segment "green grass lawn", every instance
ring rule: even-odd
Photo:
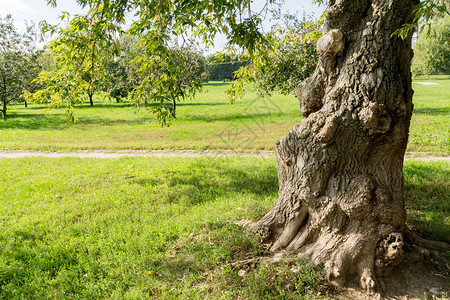
[[[276,95],[270,99],[258,99],[255,93],[248,93],[244,98],[233,105],[228,104],[223,92],[228,83],[212,82],[205,85],[204,92],[197,95],[195,99],[181,102],[177,107],[178,117],[170,128],[162,128],[154,122],[153,116],[144,108],[137,108],[127,103],[118,103],[96,100],[94,108],[87,105],[76,107],[75,112],[78,122],[72,125],[66,122],[65,108],[49,110],[43,105],[30,105],[28,109],[21,106],[10,106],[7,113],[9,118],[6,122],[0,122],[0,149],[9,150],[29,150],[50,151],[148,149],[191,149],[195,150],[216,149],[245,150],[272,150],[277,139],[281,138],[296,124],[301,120],[298,101],[292,96]],[[440,76],[431,78],[414,80],[436,82],[440,85],[426,86],[414,83],[415,94],[414,98],[415,108],[411,126],[410,140],[408,151],[417,153],[422,152],[426,154],[450,155],[450,76]]]
[[[212,298],[235,299],[240,296],[246,299],[270,299],[276,295],[310,295],[324,283],[323,272],[319,268],[300,262],[301,272],[295,274],[286,266],[276,267],[262,265],[244,278],[237,275],[240,268],[230,266],[235,261],[265,253],[254,236],[247,235],[242,228],[234,223],[240,220],[257,218],[269,209],[277,197],[277,178],[274,158],[229,158],[177,158],[163,159],[153,158],[89,159],[64,158],[58,159],[33,158],[15,159],[0,159],[2,170],[0,176],[0,299],[35,299],[56,298],[79,299],[140,299],[144,298],[171,299],[197,299]]]
[[[323,271],[304,262],[297,262],[301,272],[293,273],[290,265],[272,266],[261,265],[249,271],[245,277],[237,276],[241,268],[231,265],[236,261],[267,253],[255,238],[245,233],[237,221],[258,219],[271,208],[277,198],[277,173],[274,158],[233,158],[128,158],[112,159],[42,158],[0,159],[2,170],[0,176],[0,299],[42,299],[46,298],[89,299],[107,298],[124,299],[154,298],[159,299],[270,299],[288,299],[316,295],[325,282]],[[429,237],[450,241],[450,194],[450,162],[435,163],[407,161],[405,165],[405,195],[408,212],[408,222]]]
[[[65,109],[55,109],[48,111],[44,105],[30,105],[28,109],[21,106],[11,106],[8,111],[9,119],[5,122],[0,122],[0,148],[10,150],[14,149],[51,151],[92,150],[145,149],[193,149],[197,150],[212,149],[245,149],[249,150],[264,149],[273,149],[275,141],[286,134],[295,123],[301,120],[298,102],[293,96],[278,95],[271,99],[259,100],[253,92],[248,94],[241,100],[230,106],[223,92],[228,83],[213,82],[205,85],[203,92],[198,94],[195,99],[181,102],[177,107],[177,118],[170,128],[163,128],[155,122],[154,117],[143,107],[138,109],[127,103],[119,103],[97,100],[92,108],[87,105],[76,107],[74,112],[79,121],[72,125],[66,123]]]
[[[438,76],[419,78],[413,80],[413,88],[415,92],[414,97],[414,108],[410,131],[409,145],[407,151],[414,152],[423,152],[437,154],[450,154],[450,76],[446,75]],[[428,82],[437,83],[437,85],[421,85],[414,82]]]

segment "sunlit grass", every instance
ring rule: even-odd
[[[404,195],[406,203],[408,221],[426,236],[431,239],[438,240],[444,240],[450,243],[450,162],[436,161],[425,162],[421,161],[406,161],[404,166],[405,182],[405,191]]]
[[[415,90],[414,99],[414,107],[413,116],[411,124],[408,151],[417,152],[424,152],[450,155],[450,76],[443,75],[443,76],[424,77],[413,80],[413,89]],[[414,82],[428,82],[437,83],[437,85],[422,85]]]
[[[239,270],[229,266],[231,262],[250,256],[265,254],[256,238],[245,233],[243,228],[235,224],[237,220],[258,218],[275,202],[277,190],[276,170],[273,159],[235,158],[229,159],[184,159],[128,158],[107,160],[66,158],[56,159],[33,158],[0,160],[4,171],[0,175],[0,299],[33,298],[37,299],[54,298],[110,298],[127,299],[155,297],[159,299],[221,297],[227,295],[226,299],[234,299],[241,295],[247,299],[259,288],[253,281],[264,280],[261,276],[277,276],[263,266],[244,282],[239,283],[239,277],[233,277]],[[310,293],[319,283],[324,281],[321,271],[306,264],[305,274],[295,274],[287,268],[283,271],[296,286],[308,285],[310,290],[300,290],[302,294]],[[284,276],[280,275],[281,291],[272,293],[296,295],[297,290],[284,288]]]
[[[261,265],[249,270],[245,277],[237,276],[241,268],[231,265],[236,261],[266,253],[257,240],[236,223],[241,220],[258,220],[277,200],[277,174],[274,158],[231,157],[227,158],[125,158],[115,159],[43,158],[1,159],[0,192],[0,299],[26,299],[66,298],[70,299],[103,298],[131,299],[142,298],[171,299],[259,299],[268,292],[266,299],[298,298],[302,295],[316,295],[324,281],[322,270],[299,261],[301,272],[294,274],[287,265],[277,268]],[[409,223],[428,237],[447,241],[450,234],[449,204],[450,162],[440,163],[407,161],[405,165],[405,195]]]

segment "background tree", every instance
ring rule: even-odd
[[[120,99],[128,97],[129,94],[137,84],[136,79],[136,72],[138,68],[133,62],[133,60],[140,56],[144,55],[144,49],[139,41],[139,37],[126,34],[122,34],[118,40],[119,48],[120,49],[118,55],[111,56],[107,59],[106,68],[106,73],[108,74],[105,79],[103,86],[103,91],[108,93],[109,97],[115,98],[118,103]]]
[[[412,67],[412,71],[414,75],[426,75],[444,73],[448,73],[450,70],[450,16],[446,15],[434,20],[431,34],[428,36],[424,35],[420,35],[414,49],[414,57]]]
[[[34,88],[32,81],[39,72],[37,61],[37,54],[35,51],[35,45],[36,35],[33,24],[27,26],[25,34],[19,34],[13,23],[12,17],[10,15],[4,18],[0,18],[0,95],[2,119],[6,121],[7,104],[20,100],[24,90]]]
[[[57,34],[56,38],[49,43],[49,48],[55,61],[54,68],[45,70],[40,73],[37,81],[43,84],[44,88],[28,96],[35,101],[47,100],[52,106],[67,105],[69,120],[74,122],[73,109],[73,104],[82,102],[87,97],[91,106],[93,106],[93,95],[100,88],[105,77],[107,59],[118,52],[118,45],[113,36],[117,28],[117,24],[124,21],[118,17],[112,20],[105,17],[109,9],[109,3],[92,3],[87,15],[75,15],[72,19],[68,13],[61,15],[61,20],[69,24],[67,27],[52,26],[44,22],[41,24],[43,31],[52,35]],[[109,35],[102,38],[98,38],[103,35]]]
[[[206,57],[207,64],[208,78],[211,80],[232,80],[236,77],[234,73],[242,67],[248,64],[248,60],[240,60],[238,56],[234,56],[233,58],[229,55],[221,55],[217,56],[212,54]]]
[[[112,97],[117,99],[129,96],[129,100],[138,105],[144,104],[146,107],[149,102],[156,102],[160,101],[157,91],[153,89],[142,90],[141,86],[144,82],[148,84],[157,78],[161,79],[164,75],[164,70],[150,65],[142,58],[146,56],[144,45],[139,37],[128,34],[124,34],[119,38],[120,56],[111,57],[107,65],[107,71],[108,75],[105,81],[104,89]],[[173,58],[172,63],[176,65],[176,72],[171,73],[173,82],[181,89],[170,92],[179,95],[172,97],[172,101],[167,102],[164,106],[167,110],[161,110],[169,112],[164,123],[169,125],[171,118],[175,117],[176,100],[177,101],[190,93],[183,95],[189,88],[192,83],[198,84],[202,83],[207,79],[206,72],[206,61],[194,42],[185,40],[181,46],[176,42],[172,42],[169,51]],[[152,111],[155,107],[154,105],[151,107]],[[171,98],[170,94],[167,99]],[[157,110],[159,105],[156,105]]]
[[[159,124],[168,126],[176,115],[176,104],[183,99],[193,97],[197,91],[201,90],[203,83],[204,62],[202,68],[202,56],[196,49],[194,42],[188,42],[183,45],[164,45],[165,49],[157,56],[153,51],[149,53],[147,48],[145,56],[138,56],[130,63],[136,68],[128,68],[128,70],[134,72],[128,75],[136,84],[133,90],[130,94],[131,101],[137,105],[146,104],[150,102],[155,104],[149,107],[156,117]],[[149,45],[144,45],[145,48]]]
[[[128,88],[128,78],[127,74],[126,69],[122,63],[120,58],[114,58],[109,60],[106,64],[106,71],[105,71],[107,75],[104,82],[102,87],[103,91],[109,94],[109,96],[115,99],[118,104],[122,98],[126,98],[130,90]]]

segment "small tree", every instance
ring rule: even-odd
[[[120,60],[111,59],[106,66],[106,71],[107,75],[104,83],[103,90],[109,94],[109,96],[115,99],[118,104],[121,99],[127,97],[129,90],[127,87],[128,79],[126,70]]]
[[[113,35],[116,25],[124,20],[116,17],[113,21],[107,18],[108,3],[92,3],[88,15],[76,15],[72,18],[66,13],[60,18],[70,24],[65,29],[57,26],[51,26],[44,22],[42,24],[43,31],[59,35],[48,44],[55,60],[54,68],[40,73],[37,81],[45,85],[43,89],[32,95],[33,100],[38,101],[48,100],[51,106],[67,105],[70,121],[75,121],[72,113],[74,104],[82,101],[86,96],[93,107],[93,95],[101,86],[105,77],[107,58],[118,53],[118,45],[112,37],[97,38],[99,34]]]
[[[204,71],[204,63],[202,69],[202,57],[196,48],[194,42],[188,42],[183,45],[159,45],[165,49],[157,55],[153,55],[153,45],[148,45],[143,38],[142,41],[144,41],[145,55],[136,57],[132,62],[132,68],[129,69],[129,76],[136,84],[133,90],[130,94],[130,100],[139,105],[143,102],[146,104],[149,102],[155,103],[150,108],[161,125],[169,125],[176,116],[176,103],[183,99],[191,97],[202,88],[202,74]]]
[[[128,97],[130,101],[138,106],[143,104],[147,107],[149,103],[157,104],[151,106],[150,110],[155,113],[159,122],[167,126],[176,115],[176,102],[193,94],[195,90],[199,90],[205,77],[206,65],[203,55],[198,51],[195,43],[188,40],[181,45],[173,41],[167,45],[167,52],[162,55],[155,56],[152,51],[146,50],[146,40],[125,33],[119,38],[120,56],[111,57],[107,65],[107,77],[105,81],[104,89],[109,95],[117,100],[123,97]],[[165,82],[162,88],[155,88],[161,81]],[[173,67],[167,68],[171,63]]]
[[[2,119],[6,121],[7,104],[17,101],[21,98],[23,91],[32,87],[32,81],[37,74],[36,56],[34,42],[36,37],[33,24],[28,26],[24,34],[19,34],[13,23],[13,17],[9,15],[3,19],[0,17],[0,95]]]
[[[279,12],[275,12],[274,17],[278,22],[265,37],[265,41],[261,44],[252,59],[250,64],[241,67],[234,74],[238,80],[232,83],[226,92],[232,103],[244,93],[244,87],[252,83],[255,89],[261,97],[270,96],[273,92],[278,91],[284,94],[291,94],[295,95],[298,84],[304,80],[313,73],[316,67],[319,57],[316,51],[316,44],[321,35],[320,25],[324,23],[322,19],[316,22],[305,16],[301,21],[295,15],[285,14],[283,15]]]
[[[120,50],[118,55],[109,57],[106,64],[106,71],[107,75],[104,82],[103,89],[109,96],[115,99],[118,103],[121,98],[126,98],[129,94],[138,84],[137,71],[140,67],[133,61],[138,57],[144,55],[144,49],[140,41],[139,37],[126,34],[122,34],[118,40]]]

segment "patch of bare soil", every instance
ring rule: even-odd
[[[423,249],[410,244],[404,246],[404,256],[403,263],[397,268],[391,271],[388,277],[381,279],[379,283],[381,290],[376,294],[369,294],[361,289],[357,282],[349,283],[349,286],[345,288],[335,288],[330,285],[327,287],[323,286],[322,294],[326,292],[332,299],[341,300],[426,300],[432,299],[435,300],[450,300],[450,262],[438,252]],[[252,264],[256,262],[277,263],[282,261],[289,262],[296,260],[295,256],[282,252],[263,257],[250,257],[248,260],[238,261],[231,265],[241,265]],[[234,224],[248,228],[254,221],[242,218]],[[269,245],[266,250],[270,249]]]
[[[413,83],[423,85],[438,85],[438,83],[432,82],[411,82]]]
[[[450,262],[438,252],[426,250],[409,244],[404,246],[404,256],[403,263],[397,268],[391,271],[388,277],[381,279],[379,283],[381,290],[376,294],[369,294],[362,290],[357,282],[349,283],[349,287],[345,288],[335,288],[330,285],[328,287],[324,286],[321,293],[327,293],[332,299],[341,300],[422,300],[426,299],[441,300],[450,300]],[[250,257],[245,260],[237,261],[232,264],[236,266],[249,265],[257,262],[276,263],[283,261],[292,263],[296,257],[280,251],[278,254],[260,257]],[[234,224],[248,228],[254,221],[242,218]],[[270,244],[266,250],[270,249]]]
[[[370,294],[362,290],[357,282],[350,283],[348,287],[344,288],[340,288],[334,287],[328,284],[321,287],[319,295],[327,294],[331,299],[342,300],[422,300],[426,299],[441,300],[450,300],[450,269],[448,264],[431,259],[417,261],[417,257],[411,254],[409,257],[405,257],[403,265],[400,268],[393,270],[389,277],[384,278],[378,283],[382,286],[382,290],[377,293]],[[242,276],[250,272],[251,268],[255,267],[258,263],[263,262],[271,264],[276,264],[280,262],[287,262],[291,263],[296,260],[295,256],[283,253],[278,253],[274,255],[255,257],[252,256],[247,259],[235,261],[231,266],[240,268],[239,275],[242,271]],[[241,223],[245,227],[249,221],[245,220]]]
[[[48,157],[52,158],[65,157],[92,158],[104,158],[137,157],[231,157],[235,156],[254,157],[275,157],[275,152],[270,150],[265,150],[253,152],[254,151],[215,150],[209,151],[181,150],[127,150],[105,151],[91,151],[59,152],[44,152],[20,150],[21,151],[6,151],[0,150],[0,158],[11,158],[34,157]],[[436,160],[445,161],[450,161],[450,156],[420,156],[416,157],[407,155],[405,159],[408,160],[436,161]]]
[[[385,287],[383,292],[379,295],[370,295],[360,290],[356,284],[348,288],[335,291],[330,295],[334,298],[340,300],[354,299],[367,300],[392,300],[397,299],[401,300],[446,299],[450,299],[450,268],[445,262],[438,262],[430,259],[420,262],[416,262],[410,261],[403,264],[399,269],[392,271],[391,275],[383,280]]]
[[[275,155],[274,151],[264,150],[255,152],[249,151],[220,150],[216,151],[175,150],[127,150],[105,151],[91,151],[87,150],[85,151],[63,152],[44,152],[20,150],[21,151],[4,151],[0,150],[0,158],[11,158],[34,157],[47,157],[52,158],[67,157],[90,158],[99,158],[106,159],[110,158],[133,157],[211,157],[231,157],[235,156],[254,157],[274,157]]]

